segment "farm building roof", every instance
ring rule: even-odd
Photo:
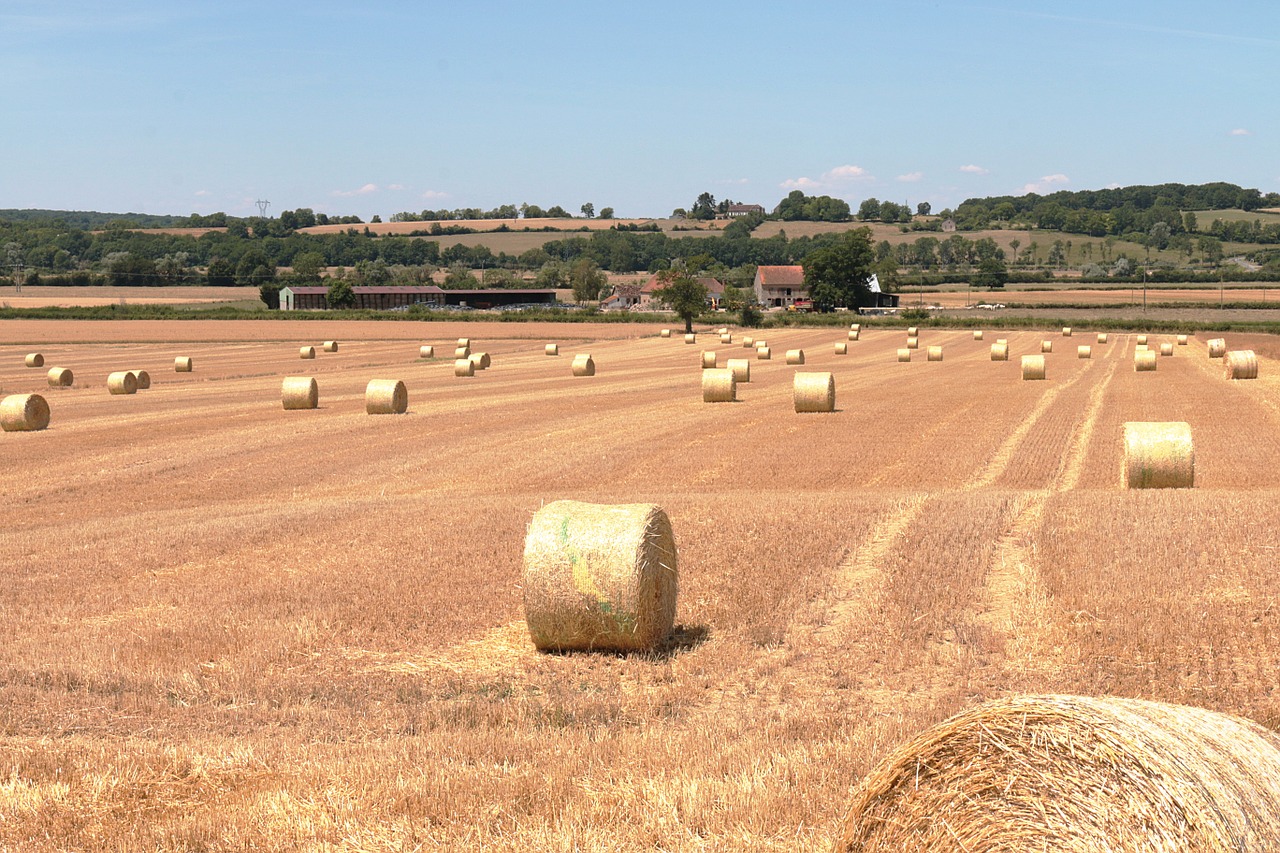
[[[759,281],[764,286],[804,286],[804,268],[800,265],[760,265],[757,270]]]
[[[696,280],[706,288],[709,294],[721,294],[725,291],[723,283],[712,277],[698,277]],[[645,293],[652,293],[662,286],[659,276],[655,274],[642,286],[641,291]]]
[[[420,294],[432,294],[444,292],[440,287],[433,285],[429,286],[353,286],[352,291],[357,294],[393,294],[397,293]],[[329,288],[325,286],[289,286],[289,290],[296,295],[327,295]]]

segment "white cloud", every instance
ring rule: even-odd
[[[1043,194],[1052,190],[1055,186],[1069,183],[1070,179],[1065,175],[1060,173],[1044,176],[1038,181],[1025,184],[1019,192],[1024,195],[1032,193],[1039,194]]]
[[[903,182],[917,182],[923,179],[925,173],[918,171],[897,176],[896,180]]]
[[[211,195],[210,191],[201,189],[195,192],[194,195],[197,197],[203,197]]]
[[[984,175],[989,173],[989,170],[978,165],[969,164],[967,165],[963,165],[959,167],[959,171],[972,174]]]
[[[389,184],[386,188],[393,191],[401,191],[405,189],[404,185],[398,184]]]
[[[822,175],[823,179],[827,181],[832,181],[858,179],[870,177],[864,168],[856,165],[847,164],[833,168]]]
[[[433,190],[427,190],[421,194],[421,198],[426,199],[441,199],[446,198],[450,195],[446,192]]]
[[[1124,186],[1120,183],[1116,182],[1112,182],[1105,185],[1104,189],[1118,189]]]
[[[367,183],[358,189],[350,191],[335,190],[331,194],[335,196],[344,197],[351,197],[355,196],[368,195],[378,191],[378,185],[371,183]]]
[[[718,181],[719,184],[726,185],[744,185],[750,182],[748,178],[738,178],[736,179],[727,179]]]
[[[785,189],[799,189],[803,190],[808,189],[816,189],[821,185],[817,182],[807,177],[802,177],[795,179],[789,179],[782,182],[780,186]]]
[[[784,181],[779,185],[786,189],[793,190],[798,189],[807,191],[832,190],[838,185],[852,181],[873,181],[875,177],[868,173],[866,169],[857,165],[845,164],[833,168],[825,172],[816,180],[805,176]]]
[[[1243,128],[1236,128],[1230,131],[1230,135],[1235,136],[1247,136],[1252,135],[1252,132],[1247,129]]]

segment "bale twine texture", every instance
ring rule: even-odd
[[[1091,346],[1087,345],[1081,345],[1077,347],[1077,355],[1078,359],[1091,359]]]
[[[1187,334],[1178,334],[1176,338],[1177,344],[1180,346],[1184,346],[1188,345],[1189,338]]]
[[[934,362],[939,362],[943,361],[943,348],[940,346],[929,346],[927,349],[927,361]]]
[[[1174,353],[1174,345],[1169,342],[1160,343],[1159,352],[1160,356],[1165,357],[1171,357]]]
[[[134,370],[129,372],[133,374],[135,379],[137,390],[146,390],[150,388],[151,383],[149,373],[144,370]]]
[[[1108,341],[1108,333],[1098,333],[1096,337],[1096,342],[1099,344],[1106,344]]]
[[[491,358],[487,352],[480,352],[471,354],[470,359],[475,365],[478,370],[488,369],[491,364]]]
[[[475,373],[475,363],[468,357],[454,360],[454,371],[455,377],[472,377]]]
[[[285,377],[282,383],[282,405],[285,410],[315,409],[318,405],[318,383],[313,377]]]
[[[707,403],[724,402],[732,402],[736,400],[736,382],[734,371],[727,369],[710,369],[702,371],[702,391],[703,401]]]
[[[981,330],[975,330],[973,333],[973,340],[978,341],[982,341],[984,338],[984,332]]]
[[[848,340],[853,341],[858,341],[860,337],[860,330],[850,330],[847,335]]]
[[[1072,337],[1072,327],[1062,327],[1062,337]]]
[[[771,349],[766,346],[764,347],[758,347],[756,350],[756,358],[759,360],[771,360]]]
[[[1218,339],[1212,339],[1207,342],[1208,352],[1208,357],[1212,359],[1224,357],[1226,352],[1226,344],[1225,339],[1220,338]]]
[[[720,335],[720,342],[727,345],[732,343],[732,335],[726,332],[721,334]]]
[[[1135,372],[1151,372],[1157,370],[1157,357],[1155,352],[1151,350],[1142,350],[1135,352]]]
[[[24,362],[26,367],[31,368],[39,368],[44,366],[44,358],[42,354],[37,353],[26,354]]]
[[[1042,380],[1046,379],[1046,370],[1045,359],[1043,355],[1026,355],[1021,357],[1021,371],[1023,380]]]
[[[662,329],[660,332],[660,338],[671,338],[671,329]]]
[[[338,342],[335,340],[323,341],[323,350],[326,352],[338,352]]]
[[[314,346],[305,346],[300,348],[299,353],[301,359],[314,359],[316,356],[316,352]]]
[[[737,383],[750,383],[750,359],[728,359],[725,366],[734,373],[734,378]]]
[[[1194,486],[1194,450],[1190,425],[1184,422],[1126,422],[1123,427],[1123,440],[1124,450],[1121,474],[1122,487],[1128,489],[1167,488],[1190,488]]]
[[[544,348],[544,355],[549,356],[558,356],[559,353],[557,344],[547,344]]]
[[[1042,340],[1041,347],[1041,353],[1052,353],[1053,349],[1053,341],[1046,339]]]
[[[714,351],[703,351],[701,355],[701,365],[704,370],[717,368],[718,364],[718,354]]]
[[[47,374],[47,382],[50,387],[69,387],[73,384],[74,378],[73,373],[69,368],[52,367]]]
[[[547,504],[534,514],[526,536],[524,555],[524,606],[526,622],[533,644],[542,651],[599,650],[626,652],[652,650],[668,637],[674,624],[678,590],[677,548],[670,522],[663,509],[651,504],[599,505],[563,500]]]
[[[1049,695],[1010,697],[976,706],[924,732],[895,750],[857,785],[836,851],[840,853],[1000,851],[1054,851],[1058,853],[1247,853],[1275,849],[1280,835],[1280,737],[1252,721],[1191,707],[1126,698]]]
[[[684,336],[684,340],[685,344],[692,344],[696,343],[696,333],[686,333]]]
[[[919,345],[918,337],[913,336],[907,338],[906,347],[909,349],[917,349]]]
[[[190,357],[175,357],[174,368],[175,372],[193,372],[193,359]]]
[[[829,372],[798,372],[794,375],[793,384],[794,409],[796,413],[812,413],[833,412],[835,408],[835,383],[833,374]]]
[[[796,349],[794,350],[787,350],[785,354],[786,362],[789,365],[801,365],[805,364],[805,355],[803,349]]]
[[[1142,345],[1144,346],[1148,344],[1148,336],[1145,334],[1137,335],[1136,342],[1137,345]]]
[[[4,432],[27,431],[37,431],[46,429],[50,421],[50,409],[45,398],[36,394],[7,395],[0,403],[0,427]]]
[[[847,342],[836,342],[834,345],[834,354],[839,355],[846,355],[848,351]]]
[[[897,362],[911,362],[912,351],[906,348],[899,348],[897,351]]]
[[[1224,378],[1231,380],[1257,379],[1258,375],[1258,361],[1254,351],[1249,350],[1229,351],[1224,358]]]
[[[595,364],[590,354],[579,354],[574,357],[571,367],[572,375],[576,377],[587,377],[595,375]]]
[[[402,380],[374,379],[368,383],[366,390],[366,413],[371,415],[380,414],[404,414],[408,408],[408,399],[407,388]]]
[[[471,354],[469,346],[463,347],[456,347],[454,353],[455,360],[465,359],[469,359]]]
[[[434,358],[434,347],[430,345],[425,345],[420,347],[419,354],[419,358],[429,359]]]
[[[990,361],[1008,361],[1008,347],[1007,343],[997,343],[990,346]]]
[[[128,371],[120,371],[109,374],[107,381],[107,386],[110,394],[115,395],[124,395],[135,394],[137,390],[137,380],[134,374]]]
[[[914,326],[910,326],[907,330],[907,337],[918,337],[918,327]]]

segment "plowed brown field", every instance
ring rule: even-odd
[[[1229,384],[1197,340],[1143,375],[1132,371],[1132,336],[1056,338],[1046,382],[1020,382],[1018,356],[1039,351],[1044,332],[1009,332],[1010,361],[996,364],[969,332],[923,330],[921,345],[943,345],[945,361],[896,363],[902,332],[870,330],[835,357],[833,330],[769,330],[772,351],[805,348],[808,369],[836,372],[837,413],[794,415],[785,361],[756,361],[736,404],[702,404],[698,353],[748,354],[707,334],[692,346],[639,326],[290,322],[72,323],[0,321],[0,389],[45,394],[53,411],[48,431],[0,434],[5,493],[0,524],[0,848],[8,850],[829,850],[853,784],[889,749],[925,726],[983,699],[1029,690],[1115,694],[1195,704],[1280,725],[1280,516],[1280,376],[1270,338],[1227,337],[1232,349],[1257,345],[1262,379]],[[557,499],[659,503],[670,513],[680,550],[679,628],[669,648],[650,657],[536,654],[522,627],[521,558],[525,526],[539,505]],[[1125,420],[1188,420],[1196,441],[1195,490],[1121,492],[1119,432]],[[362,390],[371,378],[403,378],[410,392],[407,416],[365,416]],[[450,359],[418,360],[419,343],[446,355],[464,334],[493,364],[471,379],[454,378]],[[289,374],[317,377],[320,409],[283,411],[279,384]],[[31,350],[76,373],[74,387],[54,390],[21,357]],[[107,395],[108,371],[148,369],[153,386],[127,398]],[[574,352],[593,354],[597,376],[569,376]],[[297,347],[330,338],[341,347],[303,362]],[[194,373],[173,373],[175,355],[193,356]],[[1076,344],[1092,344],[1093,359],[1077,360]]]

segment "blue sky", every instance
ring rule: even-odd
[[[1280,64],[1280,2],[1254,2],[852,2],[471,2],[80,2],[0,0],[0,207],[254,215],[254,199],[270,199],[272,212],[296,207],[385,218],[398,211],[519,203],[612,206],[619,216],[664,216],[704,192],[772,207],[792,188],[843,197],[855,206],[866,197],[953,207],[966,197],[1146,183],[1228,181],[1269,191],[1280,190],[1280,120],[1274,80]]]

